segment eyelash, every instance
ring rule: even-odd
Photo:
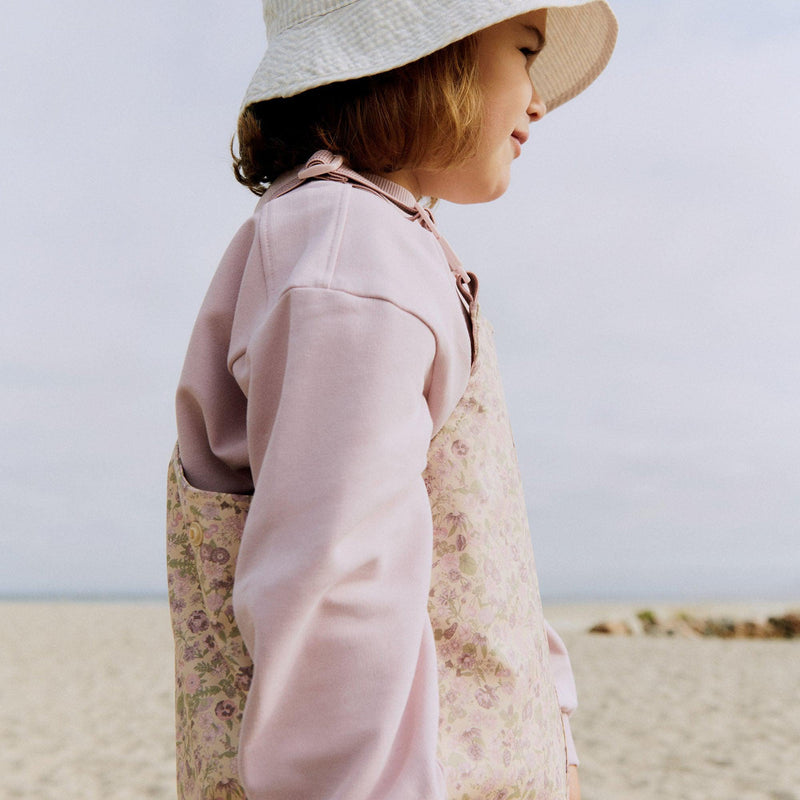
[[[536,58],[540,54],[541,50],[533,50],[528,48],[520,48],[520,52],[524,54],[526,58]]]

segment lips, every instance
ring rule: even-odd
[[[528,139],[529,135],[528,131],[522,130],[514,130],[511,135],[523,146]]]
[[[514,158],[516,158],[521,155],[522,147],[528,138],[528,132],[523,130],[515,130],[510,137],[513,142]]]

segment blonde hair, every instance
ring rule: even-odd
[[[285,171],[305,162],[316,150],[326,149],[343,156],[354,170],[382,174],[408,168],[444,168],[461,163],[474,154],[480,132],[483,102],[478,82],[475,36],[470,36],[407,65],[379,74],[314,88],[293,97],[268,100],[248,106],[240,117],[237,130],[238,156],[232,147],[234,173],[238,181],[258,195],[263,194],[268,184]]]

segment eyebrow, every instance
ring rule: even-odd
[[[545,46],[546,41],[545,37],[537,26],[521,23],[522,27],[528,31],[536,34],[539,40],[538,44],[538,48],[541,49]]]

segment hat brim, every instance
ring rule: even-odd
[[[603,71],[613,51],[617,33],[617,21],[605,0],[546,4],[522,0],[487,2],[483,0],[439,0],[422,8],[418,0],[393,0],[391,18],[387,18],[385,3],[351,2],[332,12],[315,16],[281,31],[269,40],[268,48],[246,92],[242,109],[254,103],[281,97],[290,97],[315,87],[387,71],[411,62],[493,24],[539,8],[548,9],[547,43],[531,70],[539,93],[550,111],[584,90]]]
[[[605,68],[612,54],[616,42],[618,27],[616,19],[606,2],[592,2],[572,7],[548,7],[546,45],[533,64],[531,74],[536,89],[550,111],[570,100],[589,86]]]

